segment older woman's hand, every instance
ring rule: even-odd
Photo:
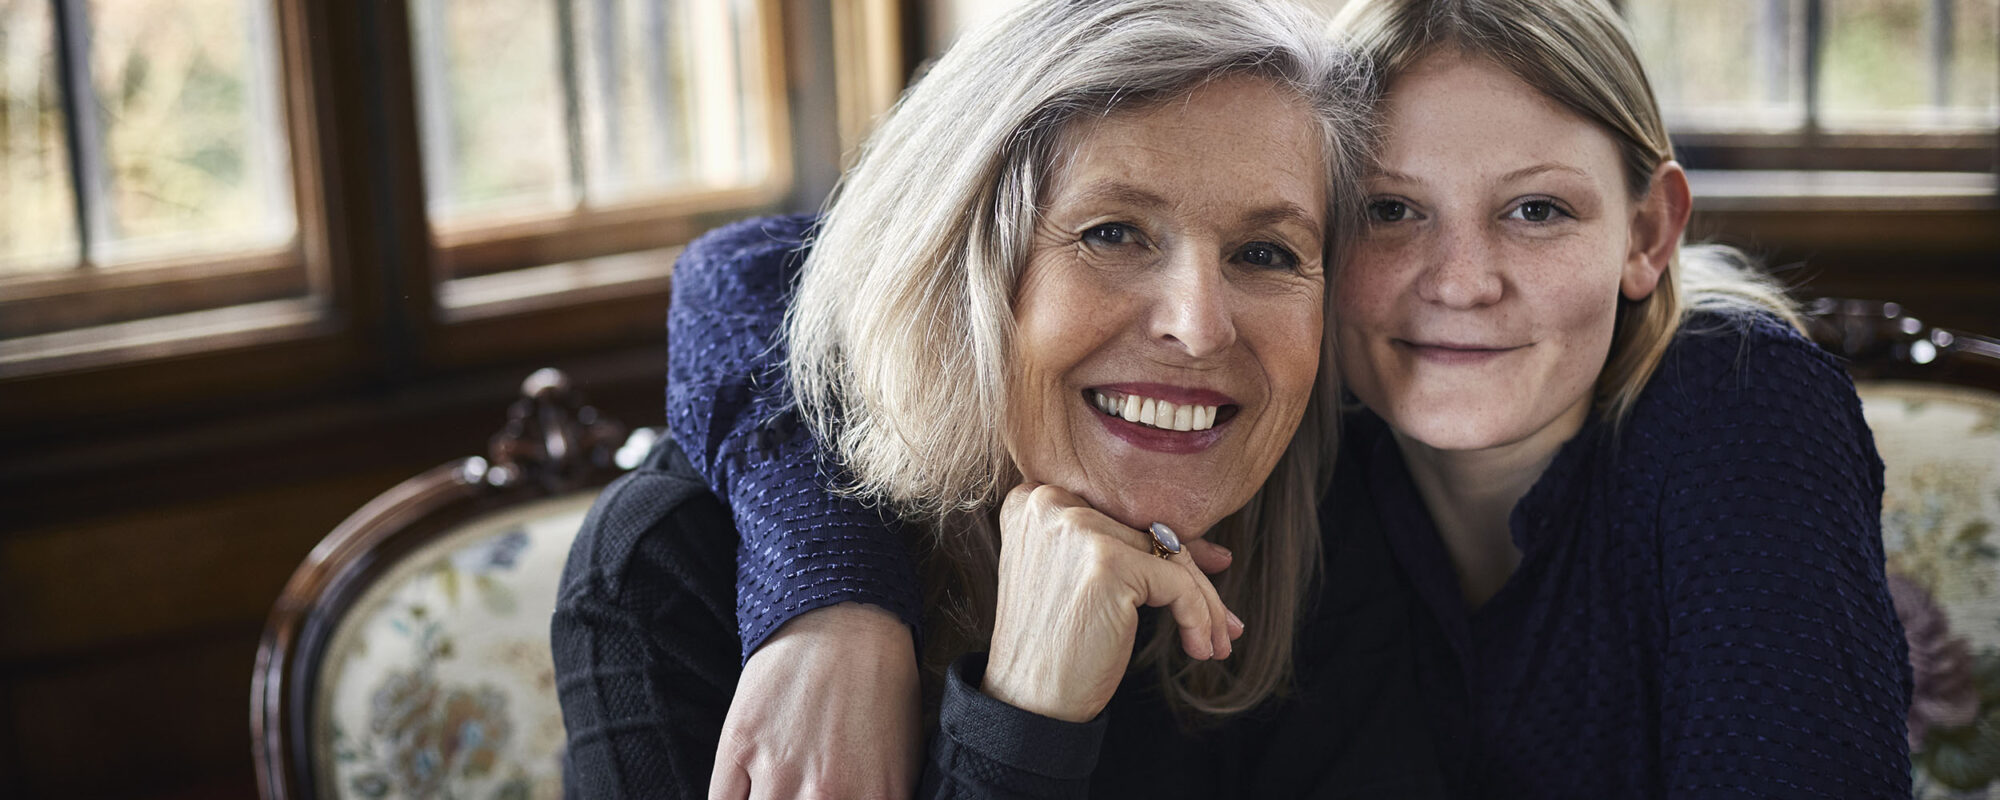
[[[1183,649],[1194,659],[1226,658],[1243,626],[1223,605],[1215,589],[1195,560],[1192,546],[1168,560],[1153,555],[1151,534],[1130,528],[1094,509],[1073,493],[1056,486],[1025,483],[1012,490],[1002,506],[997,612],[982,692],[1027,711],[1073,722],[1093,719],[1110,700],[1132,657],[1139,605],[1168,607],[1180,630]],[[1208,544],[1203,566],[1215,567],[1221,549]]]

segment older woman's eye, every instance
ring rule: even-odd
[[[1139,240],[1138,232],[1129,225],[1122,223],[1108,223],[1095,226],[1085,231],[1083,238],[1086,243],[1113,246],[1134,244]]]
[[[1299,265],[1297,257],[1290,251],[1278,245],[1267,242],[1253,242],[1242,247],[1238,254],[1238,259],[1244,263],[1254,266],[1273,269],[1296,269]]]
[[[1552,201],[1546,200],[1529,200],[1520,204],[1509,214],[1508,218],[1534,222],[1546,222],[1571,215],[1564,211]]]
[[[1367,214],[1372,222],[1399,222],[1405,220],[1411,211],[1405,203],[1394,200],[1382,199],[1369,202],[1367,208]]]

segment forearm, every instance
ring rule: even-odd
[[[741,537],[736,598],[740,636],[746,658],[785,622],[809,611],[848,601],[876,605],[895,614],[915,631],[921,619],[917,572],[899,531],[869,509],[832,491],[838,472],[799,421],[784,379],[783,316],[800,268],[813,220],[807,216],[746,220],[713,232],[690,244],[675,269],[675,301],[669,312],[668,426],[705,482],[729,504]]]

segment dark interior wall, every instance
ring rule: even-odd
[[[371,497],[431,466],[483,451],[533,364],[449,376],[392,391],[361,391],[289,408],[133,428],[79,429],[45,440],[36,452],[0,454],[7,522],[0,524],[0,796],[13,798],[132,797],[254,797],[248,717],[251,667],[263,622],[285,581],[320,538]],[[594,406],[631,426],[661,424],[664,348],[648,347],[546,363],[570,371]]]
[[[1691,240],[1720,242],[1740,247],[1761,260],[1801,297],[1834,296],[1897,301],[1926,323],[2000,337],[2000,210],[1989,208],[1948,211],[1904,211],[1888,210],[1698,211],[1690,225]]]

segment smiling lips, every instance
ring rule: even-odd
[[[1221,406],[1186,403],[1179,404],[1163,399],[1096,389],[1086,390],[1093,403],[1104,413],[1145,426],[1168,431],[1203,431],[1214,427]]]
[[[1221,440],[1225,428],[1241,410],[1234,399],[1217,392],[1155,383],[1126,383],[1085,389],[1082,399],[1095,407],[1099,413],[1096,417],[1109,433],[1140,449],[1172,454],[1189,454],[1203,451]]]
[[[1400,348],[1406,349],[1422,360],[1444,364],[1479,364],[1521,349],[1526,346],[1499,347],[1450,343],[1421,343],[1397,339],[1393,343]]]

